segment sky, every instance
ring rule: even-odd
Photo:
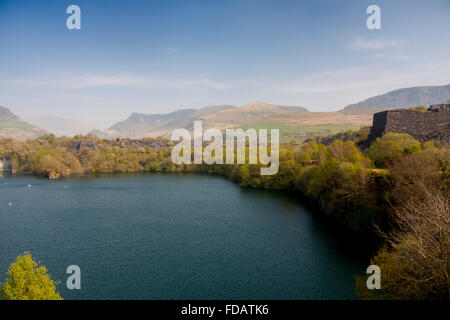
[[[450,0],[314,0],[147,0],[72,0],[68,1],[0,0],[0,105],[9,108],[20,117],[47,116],[75,119],[88,122],[99,128],[105,128],[128,117],[131,112],[152,113],[166,113],[182,108],[198,108],[210,105],[229,104],[238,106],[257,101],[306,107],[311,111],[334,111],[367,98],[400,88],[424,85],[450,84]],[[66,25],[68,5],[77,4],[81,10],[81,30],[69,30]],[[368,6],[374,4],[381,8],[381,30],[369,30],[366,25]]]

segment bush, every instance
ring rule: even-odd
[[[367,151],[367,155],[372,159],[377,167],[387,168],[394,161],[400,158],[403,154],[407,153],[411,154],[421,152],[421,147],[419,142],[408,134],[398,133],[388,133],[381,138],[377,138],[371,145]]]
[[[427,107],[423,105],[419,105],[414,107],[408,108],[411,110],[425,112],[427,111]]]

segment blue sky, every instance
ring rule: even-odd
[[[269,0],[184,0],[138,1],[96,0],[46,1],[0,0],[0,105],[8,107],[22,118],[39,115],[49,115],[86,121],[102,128],[127,117],[131,112],[166,113],[180,108],[224,104],[242,105],[253,101],[304,106],[313,111],[332,111],[366,98],[398,88],[420,85],[440,85],[450,83],[450,0],[370,0],[323,0],[307,1]],[[381,7],[381,30],[368,30],[366,26],[366,7],[374,3]],[[67,30],[66,25],[66,7],[76,3],[81,9],[81,30]]]

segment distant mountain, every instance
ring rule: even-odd
[[[41,128],[58,136],[67,136],[71,137],[78,134],[86,134],[90,132],[94,126],[88,123],[83,122],[75,119],[71,119],[63,118],[47,115],[41,116],[29,116],[24,119],[35,125]]]
[[[440,86],[425,86],[406,88],[395,90],[382,95],[375,96],[360,102],[346,106],[342,111],[348,113],[358,114],[361,113],[373,113],[384,110],[391,109],[406,108],[421,105],[427,105],[441,103],[450,98],[450,84],[446,85]]]
[[[4,107],[0,106],[0,118],[7,119],[18,120],[18,117],[15,115],[8,109]]]
[[[130,137],[149,137],[164,136],[175,129],[180,128],[187,128],[193,125],[193,120],[202,118],[207,115],[231,108],[235,108],[233,106],[225,105],[218,105],[216,106],[210,106],[199,109],[183,109],[165,114],[151,114],[133,113],[125,120],[115,124],[106,130],[93,130],[91,133],[103,138]]]
[[[212,127],[220,129],[233,127],[247,124],[253,122],[260,121],[270,116],[277,114],[297,112],[307,112],[307,109],[300,107],[283,106],[260,103],[253,103],[239,107],[229,105],[224,105],[210,106],[199,109],[183,109],[165,114],[150,114],[132,113],[128,119],[115,124],[107,130],[103,131],[94,129],[91,133],[103,138],[128,137],[144,137],[167,136],[174,130],[178,128],[192,129],[194,120],[204,120],[204,128],[210,128]]]
[[[22,121],[8,109],[0,106],[0,138],[11,138],[19,140],[24,140],[36,138],[48,132],[39,128],[24,121]]]
[[[309,112],[305,107],[285,106],[256,102],[235,108],[226,110],[203,117],[204,122],[204,126],[220,129],[242,126],[246,125],[250,123],[260,122],[272,116],[282,114],[304,112]]]

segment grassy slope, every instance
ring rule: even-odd
[[[263,128],[280,130],[280,142],[285,143],[293,140],[302,141],[310,137],[333,134],[350,129],[358,130],[362,126],[371,125],[372,119],[372,115],[349,115],[337,112],[309,112],[307,113],[292,113],[272,116],[262,121],[258,121],[242,126],[246,129],[251,128],[259,129]]]
[[[30,132],[35,131],[36,127],[26,122],[17,120],[4,118],[0,118],[0,129],[9,128],[14,129],[18,129]]]
[[[19,140],[24,140],[36,138],[41,135],[45,134],[46,131],[28,123],[24,121],[17,120],[9,118],[0,117],[0,138],[11,138]]]
[[[293,140],[298,141],[303,141],[308,138],[313,136],[333,134],[350,129],[359,129],[361,126],[350,124],[326,124],[307,126],[291,126],[283,124],[279,122],[258,122],[243,126],[243,129],[253,128],[258,130],[259,129],[280,129],[280,143],[287,143]]]

